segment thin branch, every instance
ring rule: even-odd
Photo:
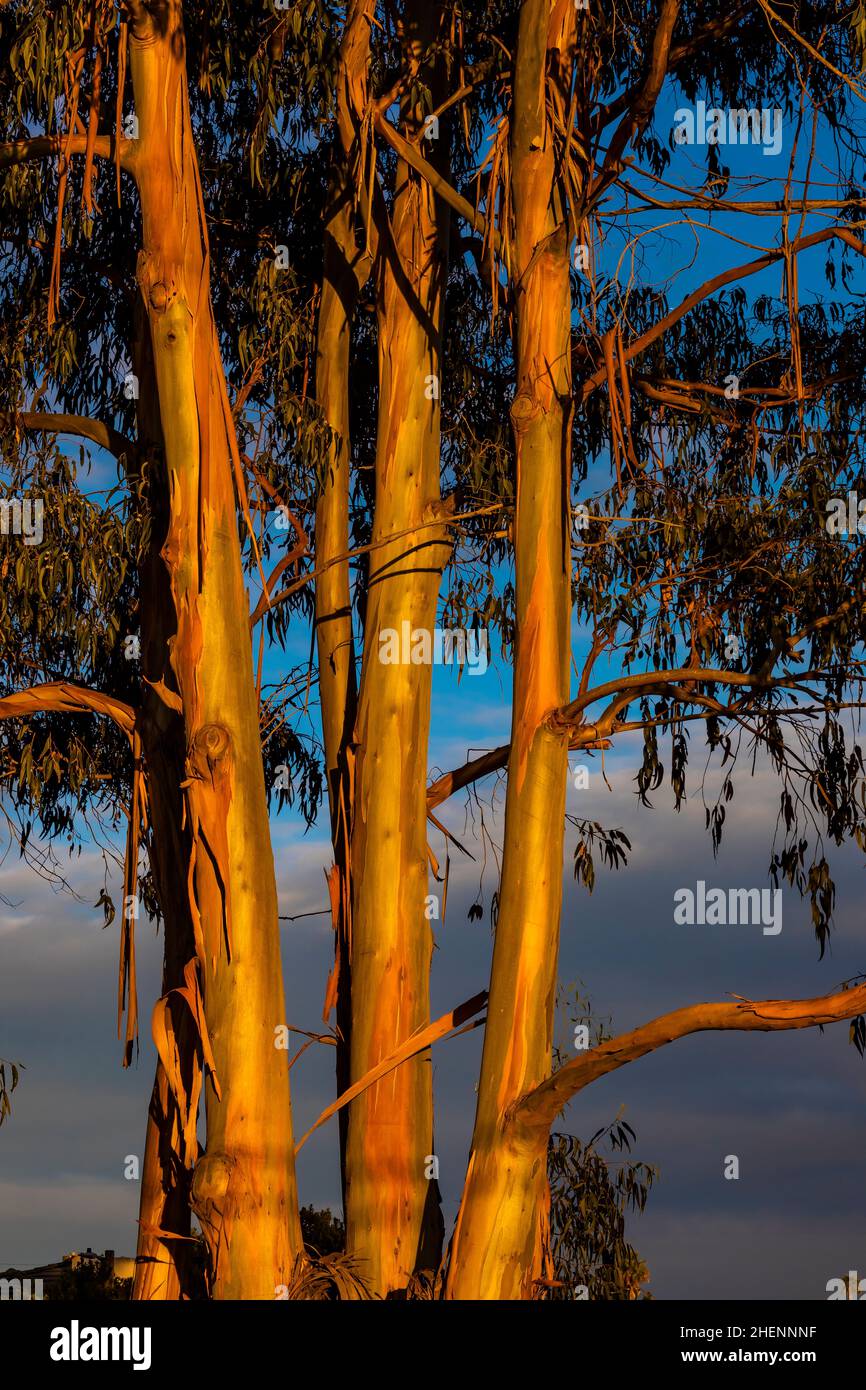
[[[82,416],[36,412],[20,412],[11,417],[7,414],[3,416],[4,420],[12,419],[26,430],[66,434],[86,438],[113,454],[118,459],[125,455],[129,461],[137,457],[137,446],[114,428],[106,423]]]
[[[677,306],[624,348],[625,362],[629,361],[641,353],[681,319],[694,307],[728,284],[748,277],[774,264],[789,254],[795,254],[835,238],[842,241],[860,254],[866,256],[866,245],[843,228],[835,227],[814,233],[790,243],[788,247],[770,250],[751,262],[727,270],[707,281],[691,293]],[[585,380],[578,394],[582,401],[607,380],[607,368],[603,366]]]
[[[405,162],[424,178],[438,196],[469,223],[479,234],[486,238],[488,231],[487,219],[473,205],[453,188],[418,151],[415,146],[405,139],[381,113],[377,112],[374,119],[376,128]],[[505,254],[499,230],[492,227],[492,241],[497,254],[504,260]]]
[[[323,1111],[316,1121],[297,1143],[295,1150],[296,1155],[315,1130],[370,1086],[394,1069],[449,1034],[453,1037],[468,1029],[460,1026],[481,1012],[487,1001],[487,991],[482,991],[470,999],[414,1033],[401,1045],[364,1075]],[[484,1020],[477,1020],[467,1026],[471,1029],[478,1026]]]
[[[359,546],[344,553],[330,557],[325,564],[303,575],[288,585],[271,599],[269,608],[264,611],[269,613],[307,584],[334,566],[390,545],[396,541],[433,527],[451,526],[461,521],[506,510],[509,504],[499,503],[461,513],[452,513],[447,510],[447,505],[443,503],[437,516],[400,531],[391,533],[378,541]],[[395,557],[391,563],[395,564],[408,557],[414,547],[409,547],[407,551]],[[253,613],[250,620],[251,628],[262,617],[263,612],[257,619]],[[432,540],[430,544],[438,543]]]
[[[821,54],[812,44],[771,7],[767,0],[758,0],[758,4],[763,11],[767,19],[769,27],[774,39],[778,42],[777,36],[773,32],[772,23],[777,23],[801,45],[815,59],[826,69],[832,73],[848,86],[860,100],[866,100],[863,89],[849,77],[825,58]]]

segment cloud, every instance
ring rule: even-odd
[[[627,1232],[650,1267],[655,1297],[823,1297],[827,1278],[857,1265],[849,1245],[865,1214],[860,1155],[866,1071],[841,1026],[819,1032],[689,1037],[611,1075],[581,1094],[560,1125],[586,1137],[615,1117],[620,1105],[637,1132],[636,1157],[658,1165],[662,1175],[643,1217],[629,1217]],[[134,1246],[138,1188],[121,1177],[125,1154],[140,1152],[155,1058],[145,1022],[158,989],[162,939],[143,922],[136,933],[143,1032],[141,1062],[131,1073],[121,1071],[115,1025],[117,924],[105,932],[93,904],[103,877],[102,858],[94,852],[67,867],[84,904],[56,894],[18,863],[3,868],[0,889],[19,906],[0,916],[0,1054],[26,1063],[12,1118],[1,1132],[0,1263],[38,1263],[84,1244],[127,1252]],[[676,927],[672,892],[700,877],[720,886],[764,886],[778,791],[767,769],[741,781],[718,860],[713,859],[696,791],[681,816],[670,810],[670,787],[660,788],[650,813],[634,797],[635,748],[605,763],[613,790],[608,792],[592,759],[589,790],[568,792],[569,812],[625,829],[634,846],[629,868],[616,874],[599,865],[593,895],[572,880],[571,859],[577,832],[567,826],[559,978],[582,981],[596,1011],[619,1032],[684,1004],[741,993],[753,997],[794,997],[826,992],[863,967],[864,881],[860,854],[848,849],[835,856],[838,888],[837,927],[828,956],[819,963],[807,907],[786,889],[784,929],[777,939],[746,928]],[[474,863],[452,849],[447,920],[434,923],[432,1010],[438,1015],[487,985],[493,941],[488,919],[469,923],[483,861],[479,814],[460,796],[437,813],[477,857]],[[434,1048],[435,1138],[447,1223],[452,1222],[466,1169],[483,1033],[479,1030]],[[334,951],[330,919],[326,915],[281,923],[287,1023],[315,1030]],[[287,815],[273,823],[280,910],[286,916],[324,908],[330,847],[324,825],[307,834]],[[291,1072],[295,1133],[306,1131],[334,1095],[333,1049],[311,1046]],[[298,1166],[302,1202],[340,1209],[335,1120],[305,1147]],[[507,734],[507,710],[482,738],[486,714],[480,701],[476,712],[438,733],[436,758],[456,767],[476,740],[488,747]],[[484,812],[488,836],[501,840],[504,802]],[[741,1179],[724,1181],[723,1159],[730,1152],[741,1156]],[[484,896],[488,908],[497,872],[488,841]],[[438,831],[430,839],[444,864]]]

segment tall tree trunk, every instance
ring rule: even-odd
[[[347,559],[324,570],[316,582],[315,604],[320,700],[334,862],[328,877],[335,941],[335,963],[325,1002],[325,1019],[335,1006],[337,1030],[336,1067],[338,1095],[350,1086],[351,990],[351,918],[349,840],[352,811],[351,739],[357,703],[349,566]],[[324,270],[317,336],[316,400],[332,433],[315,516],[316,566],[320,569],[348,551],[350,479],[349,360],[352,321],[358,295],[352,194],[341,153],[336,150],[325,230]],[[339,1113],[341,1170],[345,1196],[345,1150],[349,1117],[345,1107]]]
[[[351,331],[360,290],[369,277],[373,254],[356,246],[355,217],[363,184],[361,122],[367,103],[371,23],[377,0],[349,0],[341,45],[337,86],[337,134],[325,226],[323,280],[317,333],[316,398],[332,434],[316,510],[316,563],[318,569],[348,553],[351,458],[349,391]],[[357,709],[357,698],[349,565],[348,558],[322,572],[316,586],[315,603],[321,710],[334,863],[327,878],[335,937],[335,961],[325,1000],[325,1021],[335,1006],[337,1030],[336,1073],[338,1095],[350,1085],[351,1005],[351,884],[350,841],[353,812],[353,757],[351,745]],[[348,1136],[348,1110],[339,1111],[340,1166],[344,1208],[346,1203],[346,1148]],[[367,242],[376,240],[369,211],[366,207]]]
[[[529,1297],[540,1267],[541,1218],[547,1193],[545,1147],[523,1142],[508,1123],[508,1109],[521,1094],[544,1079],[550,1071],[560,914],[568,736],[546,726],[546,716],[569,699],[570,549],[569,524],[571,394],[568,235],[556,172],[553,131],[546,110],[546,93],[566,116],[574,41],[574,10],[570,0],[524,0],[520,17],[511,138],[516,304],[516,393],[512,408],[517,474],[515,541],[517,640],[502,876],[477,1110],[467,1177],[451,1250],[446,1296],[459,1299],[513,1299]]]
[[[379,634],[402,631],[402,624],[433,632],[441,574],[448,552],[444,530],[433,526],[393,541],[388,538],[441,516],[439,473],[440,415],[438,392],[443,302],[447,263],[448,210],[402,160],[398,162],[392,214],[393,245],[380,227],[379,342],[379,412],[376,461],[376,494],[365,623],[364,653],[355,737],[355,808],[351,850],[353,883],[351,1081],[359,1079],[429,1018],[429,977],[433,934],[423,912],[427,887],[426,782],[431,686],[430,665],[382,663]],[[442,1239],[437,1185],[424,1174],[432,1147],[432,1080],[429,1054],[409,1061],[369,1088],[349,1108],[346,1178],[347,1249],[361,1259],[373,1288],[384,1297],[405,1288],[414,1270],[436,1266]],[[413,75],[440,23],[441,9],[421,0],[406,5],[403,38],[406,69]],[[419,112],[403,112],[411,130],[418,133]]]
[[[206,1075],[207,1146],[194,1171],[191,1199],[210,1249],[212,1289],[215,1298],[273,1298],[276,1285],[288,1283],[300,1238],[286,1051],[275,1047],[275,1028],[285,1022],[275,885],[233,479],[244,489],[210,302],[208,241],[189,112],[180,0],[149,6],[133,0],[129,60],[140,136],[132,167],[140,193],[143,236],[137,276],[148,314],[171,504],[170,522],[162,554],[168,569],[177,629],[171,645],[172,681],[157,692],[183,715],[186,753],[185,810],[192,849],[187,888],[197,952],[185,974],[186,993],[166,996],[154,1012],[155,1037],[176,1100],[184,1117],[188,1148],[194,1141],[197,1081],[188,1092],[173,1057],[180,1017],[188,1010],[198,1029],[196,1078]]]

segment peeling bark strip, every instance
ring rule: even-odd
[[[431,667],[386,665],[378,660],[379,633],[408,619],[413,627],[433,628],[441,575],[448,552],[443,529],[412,530],[435,517],[440,498],[440,420],[438,392],[426,389],[431,377],[440,377],[440,352],[449,212],[420,177],[401,160],[397,163],[391,234],[379,225],[379,410],[376,461],[376,495],[358,715],[355,730],[356,761],[352,864],[352,998],[350,1083],[356,1083],[429,1021],[429,984],[432,932],[423,910],[427,890],[426,767],[431,695]],[[364,1262],[365,1276],[381,1296],[404,1288],[416,1269],[437,1267],[442,1235],[437,1184],[425,1177],[425,1159],[433,1150],[432,1068],[428,1057],[420,1055],[365,1090],[349,1107],[346,1171],[347,1249]],[[403,36],[404,65],[410,80],[442,19],[442,7],[420,0],[406,7]],[[421,127],[421,113],[404,109],[404,119],[412,132]],[[441,77],[437,65],[425,78],[435,95]]]
[[[168,528],[162,550],[173,600],[175,631],[170,641],[170,670],[153,673],[154,695],[169,707],[181,703],[185,745],[184,803],[190,850],[187,872],[188,901],[195,937],[196,986],[203,1001],[203,1021],[193,1003],[181,1007],[205,1061],[207,1037],[213,1050],[209,1062],[223,1086],[221,1099],[211,1081],[206,1087],[207,1147],[194,1172],[191,1196],[210,1248],[212,1292],[216,1298],[273,1298],[274,1287],[289,1280],[300,1239],[286,1052],[273,1046],[274,1029],[284,1018],[276,897],[233,481],[236,448],[210,303],[207,235],[188,105],[181,3],[175,0],[151,6],[132,0],[129,57],[140,136],[132,163],[141,201],[143,238],[137,277],[148,318],[170,503]],[[166,1044],[163,1071],[182,1118],[192,1102],[166,1062],[174,1057]],[[164,998],[158,1018],[163,1025],[176,1008]]]
[[[517,640],[502,875],[478,1102],[468,1171],[450,1255],[446,1297],[454,1299],[515,1299],[529,1297],[540,1268],[541,1219],[547,1194],[545,1156],[506,1127],[505,1115],[520,1095],[540,1083],[550,1071],[560,912],[568,734],[547,726],[546,716],[568,699],[570,642],[570,563],[568,510],[571,458],[570,294],[565,196],[557,175],[553,132],[547,118],[546,99],[558,107],[562,122],[568,109],[575,36],[574,6],[567,0],[525,0],[521,10],[515,71],[511,139],[516,301],[516,391],[512,411],[517,467],[515,546]]]
[[[390,1055],[382,1060],[372,1071],[358,1081],[326,1108],[298,1142],[295,1153],[298,1153],[312,1133],[335,1114],[339,1114],[354,1098],[390,1071],[405,1064],[410,1059],[448,1036],[455,1037],[484,1024],[485,1018],[476,1019],[466,1027],[461,1026],[483,1009],[487,1001],[486,991],[482,991],[414,1034]]]
[[[51,682],[14,693],[0,698],[0,718],[24,718],[41,711],[86,712],[102,714],[111,718],[132,742],[136,711],[121,701],[97,691],[65,682]]]

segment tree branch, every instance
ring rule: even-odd
[[[428,811],[436,808],[458,791],[490,774],[507,766],[511,744],[504,744],[486,753],[441,776],[427,787],[427,803]],[[609,747],[609,739],[598,737],[593,727],[588,726],[573,732],[569,742],[569,750]]]
[[[605,683],[586,692],[549,716],[549,723],[559,726],[573,723],[591,703],[609,696],[620,696],[632,691],[631,698],[658,687],[669,685],[673,682],[712,683],[735,686],[754,686],[765,689],[797,685],[806,680],[822,678],[823,672],[811,671],[777,677],[769,677],[750,672],[743,673],[712,668],[683,667],[644,673],[633,673]]]
[[[334,566],[390,545],[396,541],[428,529],[454,525],[462,521],[503,511],[505,505],[500,503],[460,513],[453,513],[448,510],[448,499],[440,508],[434,508],[438,514],[432,518],[400,531],[391,533],[380,540],[356,547],[344,553],[332,556],[322,565],[300,576],[272,597],[266,611],[272,611],[299,590]],[[409,547],[389,563],[396,564],[421,547],[420,543]],[[437,540],[430,540],[429,545],[437,544]],[[251,628],[255,624],[251,615]]]
[[[124,454],[131,461],[137,454],[137,446],[108,424],[81,416],[35,412],[22,412],[10,417],[26,430],[70,434],[88,439],[111,453],[118,459]],[[10,416],[5,414],[4,419],[8,420]]]
[[[434,809],[452,796],[457,791],[506,766],[508,759],[510,745],[506,744],[498,747],[473,760],[468,761],[459,768],[445,774],[427,787],[427,803],[428,811]]]
[[[667,69],[670,74],[685,61],[704,48],[709,41],[722,38],[735,28],[750,7],[751,0],[745,0],[723,18],[715,18],[678,44],[671,46],[667,58]],[[604,127],[623,113],[635,100],[640,89],[636,86],[622,93],[607,105],[600,107],[593,121],[594,132],[599,133]]]
[[[612,181],[616,178],[623,168],[623,153],[628,143],[641,135],[651,118],[669,68],[669,60],[673,31],[679,14],[680,0],[662,0],[661,10],[645,78],[633,102],[613,134],[599,174],[590,189],[586,204],[580,215],[582,219]]]
[[[417,1030],[395,1050],[381,1061],[345,1091],[323,1111],[315,1122],[300,1139],[295,1148],[296,1155],[314,1131],[351,1101],[377,1081],[403,1063],[449,1035],[453,1038],[482,1024],[485,1019],[479,1019],[465,1027],[461,1027],[485,1007],[488,997],[487,991],[482,991],[433,1022]]]
[[[685,298],[679,305],[623,349],[626,363],[641,353],[694,307],[727,284],[746,278],[776,263],[788,253],[795,254],[834,238],[849,246],[859,254],[866,256],[866,245],[845,228],[833,227],[791,241],[788,247],[769,250],[753,261],[728,270],[705,282]],[[607,367],[603,366],[590,377],[585,380],[577,395],[584,402],[592,392],[607,380]]]
[[[26,718],[36,713],[51,712],[75,713],[82,712],[96,713],[111,718],[131,741],[136,722],[136,710],[123,702],[101,692],[67,682],[52,682],[30,688],[0,698],[0,718]]]
[[[0,143],[0,169],[65,154],[86,154],[88,137],[84,134],[71,136],[62,134],[47,135]],[[114,135],[97,136],[93,152],[96,157],[112,161],[119,155],[121,167],[132,171],[137,141],[121,138],[117,147]]]
[[[671,1012],[587,1051],[562,1067],[551,1077],[520,1098],[508,1115],[512,1124],[529,1133],[547,1132],[559,1113],[579,1091],[601,1077],[679,1038],[701,1031],[777,1031],[818,1026],[853,1019],[866,1009],[866,988],[866,983],[828,995],[802,1000],[768,1000],[755,1002],[735,996],[736,1002],[702,1003]]]
[[[730,672],[707,668],[677,668],[669,670],[625,676],[585,692],[567,706],[551,713],[547,719],[557,726],[572,724],[589,704],[609,696],[614,697],[599,719],[572,731],[569,741],[569,751],[609,747],[617,714],[638,696],[652,689],[674,695],[684,703],[690,702],[710,707],[715,712],[734,718],[739,712],[672,682],[708,682],[739,687],[756,685],[759,689],[797,687],[805,680],[819,678],[823,673],[810,671],[787,677],[768,678],[752,673]],[[458,791],[492,773],[507,767],[510,745],[504,744],[441,776],[427,787],[428,811],[436,808]],[[622,728],[629,731],[646,727],[646,721],[635,721]]]

